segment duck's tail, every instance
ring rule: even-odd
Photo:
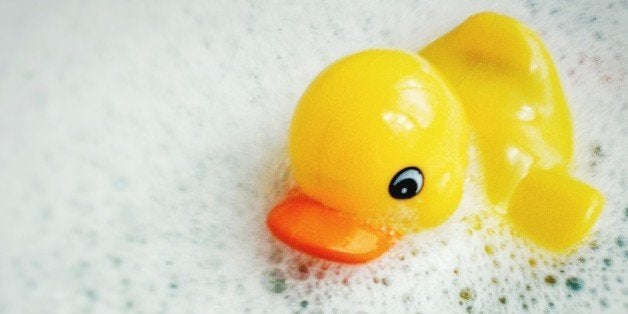
[[[604,205],[604,198],[596,189],[572,177],[565,170],[533,170],[518,184],[509,202],[507,216],[517,231],[541,246],[551,250],[560,252],[565,251],[577,244],[586,236],[598,217]]]

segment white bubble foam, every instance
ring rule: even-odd
[[[620,1],[576,2],[409,1],[396,2],[283,4],[262,1],[81,3],[68,1],[33,4],[28,1],[0,2],[0,313],[83,312],[351,312],[499,312],[626,312],[628,308],[626,278],[628,207],[628,102],[626,98],[626,4]],[[540,32],[554,58],[573,114],[576,146],[573,174],[604,192],[607,204],[590,237],[571,254],[555,257],[517,237],[503,221],[500,210],[487,206],[480,188],[482,178],[476,162],[471,167],[463,201],[455,215],[439,228],[407,236],[379,260],[363,266],[350,266],[321,261],[294,251],[271,237],[264,224],[266,214],[291,184],[285,151],[288,123],[298,98],[311,79],[330,62],[348,53],[372,47],[393,47],[415,51],[456,25],[470,14],[489,9],[513,15]]]

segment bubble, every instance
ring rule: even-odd
[[[279,269],[274,269],[267,273],[266,278],[266,283],[265,285],[268,290],[274,293],[283,293],[286,289],[286,278],[283,272]]]
[[[553,286],[556,282],[556,278],[554,276],[550,275],[549,275],[545,277],[544,280],[546,284],[551,285]]]
[[[485,245],[484,249],[485,249],[486,254],[491,255],[494,253],[494,250],[492,246],[490,245]]]
[[[302,309],[306,309],[307,308],[309,304],[307,300],[304,300],[300,302],[300,305]]]
[[[571,290],[574,291],[580,291],[582,290],[584,286],[584,282],[582,279],[575,277],[569,277],[571,278],[567,278],[566,282],[565,282],[567,287]]]
[[[466,301],[470,301],[475,299],[475,293],[473,289],[469,288],[465,288],[461,290],[459,294],[460,298]]]

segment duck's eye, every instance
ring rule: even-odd
[[[389,193],[393,198],[398,199],[408,199],[413,197],[418,194],[421,190],[423,186],[423,177],[422,173],[419,168],[415,167],[408,167],[397,172],[391,180],[389,186]]]

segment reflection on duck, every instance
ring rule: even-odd
[[[567,174],[573,151],[571,118],[551,58],[537,35],[515,20],[495,13],[481,13],[471,17],[451,32],[433,42],[418,54],[386,49],[367,50],[341,59],[319,74],[304,93],[295,111],[290,128],[289,150],[292,169],[298,186],[278,205],[270,211],[267,222],[272,233],[285,243],[308,254],[339,262],[358,263],[372,260],[388,250],[400,236],[440,225],[450,217],[460,202],[467,164],[470,132],[475,132],[484,172],[487,196],[492,204],[507,208],[507,216],[519,234],[552,251],[563,251],[577,244],[588,233],[603,207],[603,196],[593,188]]]

